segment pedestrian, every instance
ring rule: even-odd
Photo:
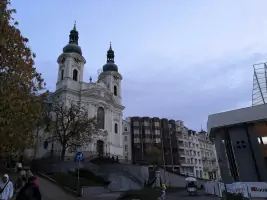
[[[30,177],[29,177],[28,181],[25,185],[19,192],[16,198],[16,200],[42,200],[42,198],[38,185],[35,184],[36,180],[37,180],[36,177],[32,176]]]
[[[15,193],[18,193],[22,187],[26,184],[27,181],[26,172],[24,173],[22,172],[21,174],[21,171],[18,175],[17,179],[15,183]]]
[[[27,170],[27,172],[26,177],[28,181],[31,177],[34,177],[35,178],[34,181],[33,181],[35,185],[38,185],[37,178],[36,179],[32,173],[31,170]]]
[[[13,188],[13,184],[9,179],[9,178],[8,174],[6,174],[2,177],[2,181],[0,183],[0,200],[11,200],[12,196],[13,198],[13,193],[14,189]]]
[[[161,200],[165,200],[166,198],[166,190],[167,188],[165,184],[162,184],[162,191]]]

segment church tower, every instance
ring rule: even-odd
[[[122,76],[118,71],[118,67],[115,63],[115,59],[114,61],[115,55],[110,42],[110,46],[108,51],[107,52],[107,61],[105,65],[103,66],[103,70],[101,74],[99,75],[98,80],[103,82],[107,85],[109,90],[113,93],[114,99],[117,103],[117,104],[121,105],[122,104],[121,100],[122,95],[121,90],[121,81],[123,77]]]
[[[73,28],[70,32],[69,38],[69,42],[63,49],[63,53],[59,56],[57,61],[59,66],[58,71],[58,76],[57,81],[56,90],[63,88],[75,89],[80,82],[83,82],[83,76],[84,66],[86,62],[86,61],[82,55],[82,51],[80,46],[78,45],[79,35],[78,31],[76,29],[76,23],[75,23]]]

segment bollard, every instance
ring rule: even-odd
[[[84,193],[83,187],[81,187],[77,189],[77,194],[78,192],[77,196],[79,197],[83,197],[83,191]]]

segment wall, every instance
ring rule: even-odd
[[[187,181],[184,180],[188,177],[172,173],[166,171],[165,174],[163,169],[158,170],[160,171],[160,177],[163,182],[165,182],[168,187],[182,187],[182,188],[186,186]],[[197,185],[200,188],[202,184],[204,187],[205,180],[198,180]],[[166,176],[166,180],[165,178]]]
[[[109,192],[109,189],[108,189],[104,187],[83,187],[83,198],[86,199],[90,199],[94,196],[95,196],[107,193]]]
[[[226,131],[230,132],[229,133],[235,160],[237,167],[239,177],[239,181],[247,182],[260,181],[266,181],[267,179],[266,169],[264,163],[264,158],[262,153],[260,150],[260,146],[257,140],[257,134],[255,133],[255,129],[253,129],[253,124],[248,125],[242,124],[243,125],[238,125],[230,127],[218,129],[213,131],[215,145],[217,153],[218,158],[220,161],[220,170],[222,178],[225,183],[231,183],[234,181],[232,177],[228,159],[225,148],[224,144]]]

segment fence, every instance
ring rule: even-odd
[[[209,181],[205,183],[205,190],[206,194],[208,194],[215,195],[221,198],[224,191],[231,193],[240,194],[242,194],[244,197],[252,199],[255,198],[267,198],[267,183],[263,182],[237,182],[230,184],[225,184],[221,182],[215,181]]]

